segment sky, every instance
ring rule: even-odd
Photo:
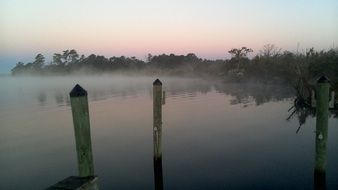
[[[230,49],[245,46],[252,48],[256,54],[266,44],[274,44],[284,50],[296,51],[297,50],[304,51],[308,48],[313,47],[318,50],[329,49],[338,45],[338,0],[332,0],[141,0],[0,0],[0,73],[9,73],[18,61],[28,62],[33,60],[36,54],[43,53],[49,61],[54,53],[58,53],[68,49],[76,49],[78,53],[88,55],[92,53],[108,57],[115,56],[135,56],[140,59],[144,59],[149,52],[154,55],[165,53],[183,54],[194,53],[200,57],[210,59],[223,59],[230,55],[226,54]]]

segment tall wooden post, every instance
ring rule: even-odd
[[[329,104],[329,90],[330,86],[329,81],[324,75],[318,79],[317,83],[316,106],[316,124],[315,157],[314,179],[314,183],[315,189],[326,189],[326,152],[328,132],[328,116],[329,112],[328,108]]]
[[[162,84],[160,80],[158,79],[156,79],[153,84],[153,127],[154,153],[154,157],[157,158],[161,157],[162,155],[161,145],[162,129]]]
[[[70,99],[72,111],[73,120],[75,135],[77,155],[79,175],[80,177],[93,176],[94,174],[93,158],[92,153],[91,139],[90,128],[89,111],[88,106],[87,92],[81,86],[77,84],[70,93]]]
[[[163,182],[162,161],[162,84],[160,80],[156,79],[153,84],[153,135],[154,157],[153,159],[154,163],[154,169],[155,185],[155,189],[158,190],[162,190],[163,188]]]

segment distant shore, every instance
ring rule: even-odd
[[[317,51],[310,47],[305,53],[294,53],[287,50],[283,51],[279,48],[268,43],[259,53],[250,58],[248,56],[252,51],[252,49],[245,47],[231,49],[228,53],[232,55],[232,58],[228,59],[208,60],[197,57],[193,52],[186,55],[165,54],[155,55],[148,54],[146,61],[137,59],[136,57],[126,57],[124,56],[107,58],[103,56],[92,54],[88,56],[80,55],[73,49],[53,54],[53,60],[49,63],[45,63],[45,57],[41,54],[37,54],[35,58],[32,62],[26,63],[19,62],[11,71],[11,75],[16,76],[43,76],[90,75],[113,74],[160,76],[169,76],[211,78],[216,78],[234,81],[241,81],[252,80],[266,82],[285,82],[294,83],[301,79],[311,80],[319,75],[325,75],[333,81],[338,81],[338,48],[326,50]]]

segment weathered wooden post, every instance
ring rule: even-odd
[[[315,152],[315,158],[314,179],[314,183],[315,189],[326,189],[326,152],[328,132],[328,118],[329,110],[328,106],[329,102],[329,90],[330,86],[329,81],[324,75],[318,79],[317,83],[316,100],[316,136],[315,145],[316,143]]]
[[[70,176],[46,189],[47,190],[99,190],[97,182],[98,177],[94,175],[94,171],[92,151],[91,142],[90,127],[89,114],[88,104],[87,93],[81,86],[77,84],[70,93],[70,98],[73,120],[75,135],[76,147],[78,164],[79,176]]]
[[[156,79],[153,84],[153,138],[154,158],[153,157],[154,165],[155,188],[157,190],[162,190],[163,188],[163,183],[162,162],[162,102],[163,104],[162,95],[162,84],[160,80]]]
[[[77,84],[70,93],[70,99],[72,111],[73,121],[74,126],[75,136],[77,155],[79,175],[81,177],[93,176],[94,174],[93,158],[92,153],[90,126],[89,113],[88,104],[87,93],[81,86]]]
[[[158,79],[156,79],[153,84],[153,127],[154,153],[154,157],[157,158],[161,157],[162,153],[161,147],[162,127],[162,84],[160,80]]]

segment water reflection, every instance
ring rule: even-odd
[[[305,124],[307,119],[310,117],[315,117],[316,111],[315,113],[315,109],[312,108],[301,104],[297,103],[297,101],[295,101],[293,106],[290,108],[289,108],[288,112],[290,112],[290,113],[286,120],[289,121],[294,118],[296,118],[298,121],[299,125],[296,131],[296,133],[298,133],[303,125]]]
[[[308,119],[316,117],[316,109],[312,107],[307,104],[302,103],[304,102],[299,102],[296,97],[293,105],[289,108],[288,112],[290,113],[286,120],[289,121],[292,119],[297,119],[299,124],[298,129],[297,127],[296,133],[298,133],[303,125],[305,125]],[[328,115],[329,117],[338,118],[338,109],[336,108],[331,108],[333,109],[329,109]]]
[[[211,81],[183,79],[163,79],[167,100],[163,108],[163,140],[165,152],[155,159],[152,145],[158,147],[162,142],[155,139],[162,135],[152,130],[152,78],[122,80],[112,78],[94,81],[84,79],[83,86],[89,93],[94,145],[97,173],[100,178],[100,188],[105,189],[155,189],[179,189],[314,189],[313,179],[314,175],[314,126],[312,120],[306,122],[309,128],[300,135],[292,134],[296,127],[293,122],[285,122],[287,110],[291,102],[288,98],[293,97],[293,91],[282,85],[260,84],[224,83],[220,81]],[[14,86],[16,90],[8,90],[14,85],[2,85],[7,88],[1,96],[1,113],[0,121],[2,129],[0,148],[1,176],[3,180],[0,189],[41,189],[71,174],[76,174],[76,159],[70,107],[64,107],[68,100],[68,92],[74,84],[58,78],[54,80],[47,79],[31,85],[17,82]],[[335,137],[327,140],[327,157],[329,165],[326,170],[327,188],[337,187],[333,176],[337,176],[337,151],[330,151],[330,146],[335,148],[338,142]],[[45,107],[41,107],[37,99],[39,90],[46,93]],[[337,127],[331,127],[330,136],[336,136],[338,131]],[[31,182],[38,178],[44,178],[47,172],[49,180]],[[24,97],[19,96],[14,92],[21,88]],[[33,176],[24,171],[35,171]],[[22,183],[15,182],[18,178],[23,179]],[[94,101],[93,91],[96,91],[95,99],[101,101]],[[24,104],[17,105],[22,99]],[[230,107],[230,102],[236,105]],[[337,124],[336,119],[333,124]],[[50,164],[54,160],[58,161]]]
[[[226,94],[235,97],[229,102],[233,105],[238,104],[243,104],[245,107],[253,103],[257,106],[261,105],[265,103],[270,102],[281,101],[290,98],[294,97],[293,90],[288,85],[276,84],[252,83],[217,83],[214,85],[217,92]]]
[[[55,97],[54,95],[56,103],[59,105],[65,104],[64,103],[64,96],[61,92],[57,91],[55,93]]]
[[[30,100],[34,98],[38,100],[38,105],[43,106],[47,104],[65,105],[69,105],[69,100],[67,100],[67,92],[77,83],[82,84],[84,88],[91,92],[89,96],[89,101],[95,101],[102,100],[114,97],[120,97],[125,98],[129,96],[134,97],[147,93],[151,93],[151,87],[148,85],[153,82],[153,78],[149,77],[134,77],[112,76],[104,76],[100,77],[65,77],[31,78],[19,78],[11,79],[15,85],[6,85],[5,91],[9,94],[16,95],[18,99]],[[244,108],[251,105],[258,106],[268,102],[275,102],[294,97],[293,89],[287,85],[280,84],[258,83],[246,83],[242,82],[236,83],[228,83],[218,80],[208,80],[188,78],[178,78],[168,77],[163,79],[166,83],[165,89],[167,98],[174,97],[180,97],[193,98],[202,94],[206,94],[215,91],[220,94],[229,95],[233,97],[229,102],[233,105],[242,105]],[[19,96],[23,94],[26,96]]]
[[[155,186],[155,190],[163,190],[163,179],[162,162],[162,157],[156,158],[154,157],[153,161],[154,167],[154,174]]]
[[[268,102],[276,102],[291,98],[294,96],[292,89],[288,86],[279,84],[273,85],[274,84],[251,83],[226,83],[219,81],[214,81],[196,80],[198,81],[187,80],[179,83],[174,79],[168,79],[166,87],[167,97],[182,97],[193,98],[201,94],[205,94],[214,91],[225,95],[229,95],[233,97],[230,101],[231,106],[239,104],[245,107],[252,105],[259,106]],[[138,94],[151,91],[146,83],[138,86],[134,85],[126,86],[115,86],[111,84],[110,86],[89,86],[85,88],[92,93],[88,96],[90,101],[95,101],[102,100],[113,97],[120,97],[125,98],[129,96],[133,97],[137,97]],[[64,86],[63,88],[58,87],[52,92],[54,92],[53,96],[57,105],[69,105],[69,101],[66,93],[62,93],[69,87]],[[39,93],[37,98],[42,106],[46,103],[46,94]],[[307,116],[303,112],[301,117]]]
[[[37,98],[38,101],[40,106],[44,106],[46,103],[47,96],[46,93],[41,91],[41,92],[38,93]]]

